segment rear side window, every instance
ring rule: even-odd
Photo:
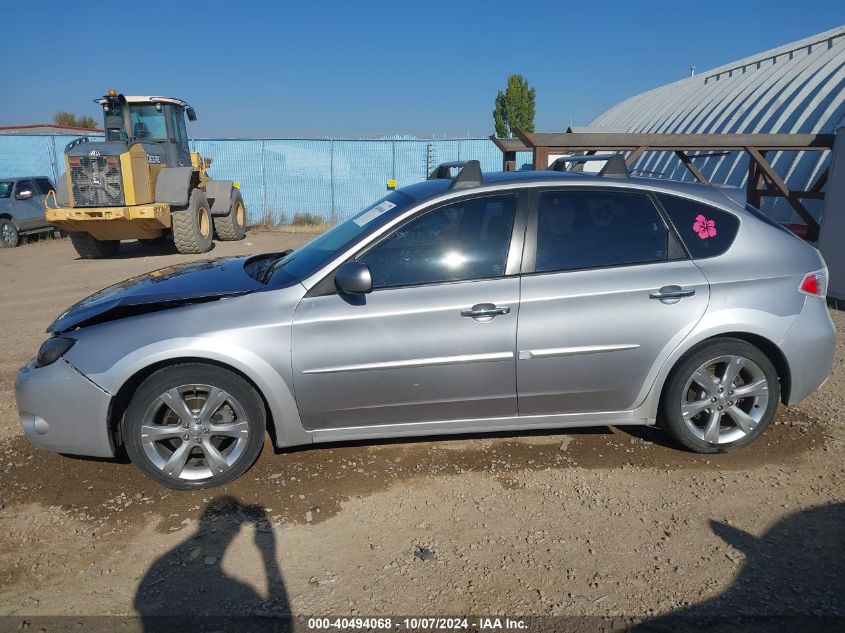
[[[700,259],[721,255],[730,247],[738,231],[739,219],[732,214],[699,202],[671,195],[657,194],[658,198],[675,226],[685,246],[693,259]]]
[[[39,190],[40,194],[46,195],[49,191],[54,189],[53,185],[52,185],[48,179],[36,179],[35,183]]]
[[[668,229],[655,206],[647,195],[634,192],[602,191],[570,191],[544,191],[539,195],[536,262],[535,271],[540,272],[561,271],[600,267],[648,263],[668,260]]]
[[[13,183],[10,181],[2,181],[0,184],[0,198],[9,198],[11,195],[12,187]]]

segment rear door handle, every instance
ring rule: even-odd
[[[695,295],[695,288],[685,288],[675,285],[661,287],[658,291],[654,291],[649,294],[649,299],[666,300],[679,299]]]
[[[477,318],[492,318],[497,316],[510,314],[510,307],[505,306],[499,307],[492,303],[482,303],[474,305],[471,309],[462,311],[461,314],[462,317]]]

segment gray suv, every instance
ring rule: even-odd
[[[825,303],[827,271],[818,250],[711,186],[610,175],[594,176],[553,171],[481,174],[477,161],[438,167],[429,180],[396,191],[295,251],[188,263],[130,279],[84,299],[57,318],[36,358],[20,371],[16,386],[21,425],[33,443],[51,451],[111,457],[121,446],[148,477],[178,490],[215,486],[245,473],[260,453],[267,431],[277,447],[360,439],[610,425],[662,425],[684,448],[701,453],[723,452],[750,444],[771,423],[779,402],[792,405],[821,387],[831,372],[836,334]]]
[[[0,179],[0,247],[15,247],[20,243],[20,235],[53,230],[52,226],[46,221],[44,199],[48,192],[56,188],[47,177],[25,177],[17,178]]]

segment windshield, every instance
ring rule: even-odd
[[[129,104],[132,136],[140,140],[168,140],[167,130],[164,107],[160,104],[149,103],[151,104]],[[107,119],[107,128],[106,132],[107,140],[127,140],[127,134],[123,122],[124,113],[123,106],[117,105],[106,111],[106,116],[120,121],[119,127],[110,127]]]
[[[130,104],[130,113],[132,128],[132,135],[139,139],[168,140],[164,110],[161,104]]]
[[[382,225],[402,211],[414,202],[414,198],[395,190],[387,196],[366,208],[350,219],[345,221],[275,262],[267,271],[264,277],[264,281],[276,286],[303,279],[314,272],[329,260],[339,251],[351,245],[365,234]]]

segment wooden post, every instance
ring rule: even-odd
[[[686,154],[683,150],[676,150],[675,154],[692,174],[698,182],[709,184],[709,181],[706,179],[698,168]]]
[[[808,239],[813,242],[818,238],[819,224],[800,201],[798,197],[793,195],[786,184],[775,171],[762,154],[754,147],[747,147],[747,150],[752,160],[756,162],[759,170],[769,183],[782,195],[798,214],[808,227]]]
[[[546,170],[549,165],[549,148],[542,146],[535,146],[533,150],[533,164],[534,170],[541,171]]]

